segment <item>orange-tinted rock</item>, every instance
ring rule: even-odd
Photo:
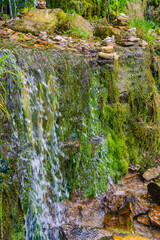
[[[112,52],[114,48],[113,46],[106,46],[105,48],[105,46],[101,48],[101,51],[107,53],[112,53]]]
[[[130,235],[130,236],[123,237],[117,236],[115,236],[114,235],[113,240],[152,240],[150,239],[138,236]]]
[[[104,219],[104,223],[106,228],[117,229],[126,232],[133,232],[133,206],[131,202],[126,205],[125,207],[121,209],[117,212],[106,213]]]
[[[137,221],[145,225],[149,226],[150,224],[150,220],[148,216],[139,216],[138,218],[137,216]]]
[[[160,206],[157,206],[155,207],[150,211],[148,215],[152,224],[158,226],[156,227],[160,227]]]

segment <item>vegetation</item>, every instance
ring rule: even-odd
[[[5,113],[9,119],[10,116],[7,110],[6,105],[7,97],[7,93],[5,88],[3,84],[4,80],[2,83],[2,78],[4,78],[4,75],[8,73],[5,71],[4,70],[4,66],[5,62],[4,64],[5,60],[9,57],[7,56],[2,56],[4,57],[0,57],[0,114],[4,115]]]
[[[149,20],[148,20],[144,18],[135,17],[135,19],[130,19],[129,25],[131,26],[129,27],[135,27],[137,30],[137,34],[139,38],[143,39],[149,43],[149,44],[153,46],[154,45],[156,40],[156,36],[154,34],[156,29],[156,25],[153,21]]]

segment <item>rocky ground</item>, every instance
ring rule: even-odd
[[[113,239],[117,240],[122,239],[135,239],[139,240],[152,239],[156,240],[160,239],[160,207],[158,202],[160,201],[160,185],[156,179],[160,174],[160,168],[158,167],[150,169],[141,176],[140,172],[135,167],[131,167],[132,170],[117,184],[111,185],[108,191],[96,198],[91,198],[80,200],[75,194],[73,201],[64,201],[65,211],[65,219],[68,224],[63,226],[63,229],[68,239],[80,240],[81,239]],[[149,192],[149,188],[150,184],[154,184],[157,186],[156,190]]]

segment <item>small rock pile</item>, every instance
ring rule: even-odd
[[[46,1],[44,0],[39,0],[37,3],[37,8],[40,9],[46,9]]]
[[[124,14],[119,14],[121,15],[116,18],[118,19],[116,19],[111,23],[115,26],[127,26],[128,24],[129,17]]]
[[[101,58],[108,60],[117,60],[119,57],[120,56],[115,53],[113,53],[114,48],[115,44],[114,35],[113,37],[109,37],[105,38],[102,42],[103,47],[101,47],[101,52],[99,52],[98,57]]]
[[[123,46],[133,46],[137,44],[138,43],[140,43],[140,39],[138,37],[137,39],[136,28],[132,28],[128,30],[124,38],[125,39],[120,40],[119,44]]]

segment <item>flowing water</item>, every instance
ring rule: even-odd
[[[21,191],[20,195],[22,207],[25,214],[25,235],[27,240],[42,239],[49,240],[54,229],[58,228],[64,223],[63,214],[64,209],[60,201],[65,198],[68,198],[70,189],[84,187],[87,185],[86,195],[88,191],[98,193],[104,186],[100,185],[101,181],[100,179],[105,173],[108,164],[106,142],[104,135],[100,133],[100,122],[98,118],[97,100],[99,92],[97,78],[95,74],[90,82],[89,74],[84,82],[79,78],[83,76],[82,67],[76,76],[73,71],[73,66],[77,71],[77,66],[81,63],[86,70],[84,74],[87,74],[87,64],[81,60],[78,64],[70,55],[70,60],[67,56],[58,56],[57,53],[52,52],[45,55],[43,52],[26,52],[27,57],[17,48],[14,54],[10,51],[6,50],[3,54],[9,56],[6,68],[10,68],[7,80],[7,87],[9,95],[9,105],[11,133],[11,151],[16,152],[18,175],[21,182]],[[64,143],[68,144],[67,139],[70,141],[78,141],[81,146],[81,151],[74,150],[74,155],[69,156]],[[61,64],[61,57],[63,57],[64,67],[55,67],[54,64]],[[60,232],[54,230],[55,239],[59,239]],[[90,174],[95,167],[98,170],[91,176]],[[65,161],[72,161],[71,166],[67,166]],[[81,172],[81,167],[84,169],[90,166],[86,172]],[[91,153],[91,145],[95,146],[94,153]],[[86,99],[90,94],[91,96],[86,106]],[[71,176],[65,171],[65,164]],[[61,72],[62,68],[65,72],[58,74],[57,70]],[[93,181],[93,185],[87,183],[87,181]],[[89,90],[85,87],[90,84]],[[102,164],[104,169],[99,169]]]
[[[130,111],[130,102],[121,98],[121,104],[118,99],[119,95],[117,87],[120,84],[120,91],[131,72],[137,85],[143,85],[143,94],[137,96],[146,99],[145,93],[148,94],[147,81],[148,68],[142,74],[141,63],[135,66],[135,59],[131,62],[131,68],[126,68],[123,58],[119,75],[122,79],[123,84],[119,83],[116,66],[112,65],[112,69],[106,64],[99,62],[90,62],[77,54],[65,51],[24,49],[17,47],[11,50],[4,50],[0,52],[2,60],[0,68],[0,74],[3,85],[1,92],[6,100],[10,119],[0,118],[1,127],[0,132],[2,138],[0,148],[0,172],[4,173],[0,179],[0,209],[1,239],[8,240],[8,234],[14,239],[39,240],[58,240],[65,239],[60,227],[67,222],[65,215],[66,210],[62,200],[77,197],[83,198],[96,196],[104,192],[114,179],[118,179],[128,170],[129,154],[131,158],[139,156],[138,139],[136,144],[130,127],[134,118],[137,122],[137,116]],[[134,55],[125,49],[128,59],[135,58],[145,65],[144,56],[142,50]],[[132,104],[137,95],[138,87],[135,92],[133,85],[132,98]],[[137,109],[146,114],[151,112],[149,106],[145,112],[143,107]],[[152,131],[145,133],[151,138]],[[152,146],[156,143],[154,131],[154,136]],[[142,98],[138,105],[145,103]],[[2,169],[2,164],[7,167]],[[141,144],[142,154],[144,152]]]

